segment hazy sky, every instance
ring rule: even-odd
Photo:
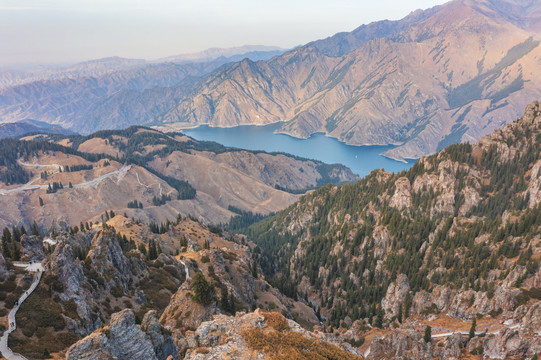
[[[172,55],[199,51],[212,47],[229,47],[250,44],[274,45],[286,48],[329,36],[341,31],[350,31],[362,24],[384,19],[398,19],[419,8],[428,8],[446,1],[439,0],[213,0],[0,0],[0,66],[24,63],[66,63],[111,56],[152,59]]]

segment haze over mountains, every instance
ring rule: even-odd
[[[455,142],[474,140],[518,116],[526,104],[540,97],[541,89],[536,80],[541,74],[541,48],[539,42],[541,6],[538,1],[499,0],[481,1],[456,0],[424,11],[416,11],[400,21],[383,21],[361,26],[350,33],[340,33],[326,39],[316,41],[265,61],[244,60],[223,66],[229,53],[217,53],[165,60],[182,62],[193,59],[201,62],[186,64],[158,63],[141,65],[138,61],[114,59],[117,65],[90,62],[69,79],[56,75],[23,84],[18,80],[3,80],[4,87],[0,92],[0,119],[5,122],[31,118],[58,124],[85,133],[108,128],[121,128],[134,124],[166,124],[177,128],[197,125],[228,126],[285,122],[280,131],[303,139],[316,132],[323,132],[349,144],[399,144],[385,154],[394,158],[416,158],[433,152]],[[271,56],[280,50],[245,48],[246,53],[263,50]],[[222,56],[213,60],[200,61],[201,56]],[[87,70],[111,67],[116,71]]]
[[[0,72],[0,135],[0,175],[0,354],[8,360],[24,358],[151,360],[265,359],[292,360],[396,359],[423,360],[537,359],[541,351],[541,102],[541,0],[454,0],[444,5],[412,13],[402,20],[373,23],[287,51],[262,46],[221,49],[151,61],[113,57],[62,67],[48,67]],[[342,164],[329,164],[284,153],[245,150],[194,139],[176,130],[206,124],[211,126],[268,125],[283,133],[303,138],[320,131],[349,144],[392,144],[384,155],[397,159],[421,157],[410,168],[394,173],[378,168],[362,179]],[[334,138],[311,148],[368,163],[367,159],[328,145]],[[247,136],[252,143],[273,142],[268,131],[261,138],[233,127],[235,147]],[[309,141],[289,139],[306,148]],[[65,134],[65,128],[82,134]]]

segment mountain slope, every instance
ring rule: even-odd
[[[371,333],[367,323],[380,328],[407,327],[411,325],[421,331],[424,325],[437,326],[443,332],[463,327],[475,316],[486,317],[486,329],[500,329],[500,318],[522,322],[524,313],[533,306],[539,306],[541,240],[541,104],[535,103],[528,107],[523,117],[475,143],[454,145],[432,156],[419,160],[410,170],[397,174],[375,171],[359,182],[338,187],[329,185],[303,197],[287,209],[270,218],[249,227],[245,232],[248,238],[259,246],[260,262],[266,275],[273,278],[271,282],[291,297],[295,294],[320,306],[328,326],[350,328],[354,321],[359,320],[349,334],[357,339]],[[532,357],[538,337],[523,348]],[[519,332],[521,339],[527,338],[528,331]],[[536,320],[534,327],[541,328],[541,321]],[[410,313],[415,318],[409,322]]]
[[[0,217],[0,225],[7,226],[36,223],[41,227],[75,225],[93,218],[107,210],[123,212],[147,222],[162,222],[176,218],[177,214],[192,215],[211,223],[223,223],[243,212],[266,214],[280,210],[292,203],[300,194],[329,182],[338,183],[356,180],[357,176],[341,165],[329,165],[284,154],[273,154],[227,148],[212,142],[199,142],[180,134],[166,134],[146,128],[134,127],[118,131],[104,131],[87,136],[49,135],[25,137],[21,140],[8,139],[0,141],[0,179],[3,183],[0,189],[0,202],[7,211]],[[48,184],[64,184],[58,191],[48,191]],[[137,200],[137,206],[128,204]],[[66,172],[66,165],[72,170]]]
[[[401,145],[385,153],[392,158],[417,158],[459,141],[477,139],[518,115],[527,104],[541,97],[541,90],[535,81],[541,74],[541,45],[528,24],[536,24],[535,18],[527,18],[530,6],[535,15],[539,5],[531,2],[521,7],[518,1],[490,1],[476,2],[456,0],[429,10],[416,12],[402,20],[394,22],[384,21],[360,27],[352,32],[312,43],[265,62],[244,61],[220,70],[198,83],[192,94],[163,116],[163,121],[178,126],[192,126],[196,124],[209,124],[215,126],[233,126],[243,124],[263,124],[286,121],[280,131],[304,139],[317,131],[354,145],[381,144]],[[514,12],[505,13],[506,5],[513,6]]]

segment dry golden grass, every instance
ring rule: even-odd
[[[284,316],[276,312],[269,312],[265,313],[262,313],[262,315],[265,319],[266,324],[270,327],[277,331],[282,332],[288,330],[290,330],[290,327],[287,321]]]
[[[317,339],[308,339],[296,332],[280,332],[272,330],[266,331],[259,329],[250,329],[242,332],[242,336],[251,349],[264,352],[268,355],[270,359],[279,360],[356,360],[360,358],[346,351]]]

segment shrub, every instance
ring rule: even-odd
[[[124,291],[122,287],[117,285],[117,286],[112,287],[110,292],[112,296],[116,297],[114,298],[119,298],[123,296],[124,296]]]

